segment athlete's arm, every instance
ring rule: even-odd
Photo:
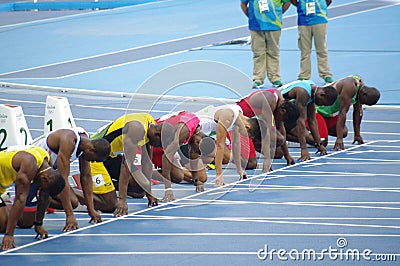
[[[34,223],[34,229],[37,234],[36,238],[38,238],[43,239],[48,237],[48,231],[44,228],[42,223],[44,219],[45,213],[50,203],[50,201],[48,193],[44,192],[43,190],[39,190],[39,195],[38,199],[37,206]]]
[[[353,106],[353,120],[354,138],[353,143],[354,145],[357,141],[358,144],[362,144],[364,143],[362,138],[361,135],[360,128],[362,117],[362,105],[359,100],[358,103],[357,101]]]
[[[295,162],[289,152],[287,143],[286,138],[286,129],[285,129],[283,121],[281,121],[275,118],[275,122],[277,129],[282,135],[284,139],[282,146],[281,146],[284,157],[286,159],[287,163],[287,165],[291,165],[295,164]],[[278,135],[278,132],[277,133]]]
[[[134,166],[134,160],[136,156],[137,150],[139,140],[143,139],[144,135],[144,130],[143,125],[136,121],[131,121],[124,126],[122,130],[123,138],[124,156],[122,160],[120,168],[119,185],[119,193],[118,200],[116,204],[116,208],[114,212],[114,216],[119,217],[128,214],[128,208],[126,200],[129,181],[130,175],[130,171],[136,170],[136,166]]]
[[[312,101],[312,103],[308,104],[307,111],[307,117],[310,130],[311,133],[313,138],[317,145],[317,148],[321,155],[326,155],[327,153],[325,146],[323,145],[322,144],[321,140],[315,115],[316,114],[316,110],[315,105]]]
[[[12,207],[10,211],[6,229],[1,245],[1,249],[7,250],[16,246],[14,242],[14,233],[17,222],[19,218],[22,214],[25,206],[27,196],[29,192],[30,181],[32,181],[38,170],[36,163],[36,161],[32,155],[23,152],[19,152],[14,156],[12,164],[14,169],[18,169],[17,176],[15,182],[15,200]]]
[[[236,168],[236,170],[239,175],[240,179],[247,178],[246,176],[246,172],[243,170],[241,160],[241,153],[240,134],[240,125],[235,125],[231,131],[232,147],[232,154],[233,158]]]
[[[172,201],[175,200],[171,185],[171,174],[172,164],[171,162],[177,151],[179,147],[179,133],[180,135],[179,129],[176,133],[175,137],[171,144],[166,147],[162,156],[162,175],[165,179],[164,183],[165,189],[164,196],[162,200],[164,202]]]
[[[146,145],[142,146],[142,157],[141,159],[142,171],[144,175],[147,179],[149,185],[145,189],[146,196],[148,199],[148,207],[158,206],[158,200],[152,195],[151,190],[151,179],[153,170],[152,157],[152,147],[148,142]]]
[[[271,103],[276,101],[274,97],[269,91],[264,93],[256,93],[250,98],[250,102],[251,106],[261,110],[261,117],[266,127],[265,129],[261,129],[262,134],[261,139],[261,152],[264,156],[263,168],[263,172],[268,172],[271,168],[272,163],[271,159],[270,150],[270,138],[272,127],[272,116],[273,118],[271,107]],[[271,99],[271,95],[272,97],[274,99]]]
[[[77,140],[76,135],[72,131],[68,130],[59,136],[58,142],[58,146],[57,167],[59,173],[63,176],[66,183],[69,184],[68,178],[70,171],[70,158],[75,148],[75,145]],[[70,231],[79,228],[78,223],[74,215],[70,197],[70,186],[66,185],[62,191],[59,195],[60,199],[66,215],[66,224],[63,231]],[[51,149],[56,150],[54,147],[50,147]]]
[[[141,149],[141,160],[142,172],[148,179],[150,183],[152,175],[153,169],[153,165],[151,160],[152,152],[152,148],[148,142],[147,144],[142,146]]]
[[[270,139],[272,128],[272,112],[269,104],[266,100],[263,104],[261,114],[262,119],[266,126],[266,128],[261,130],[262,145],[261,150],[262,148],[262,153],[264,156],[263,168],[263,172],[268,172],[271,168],[272,164],[270,148]]]
[[[301,152],[301,156],[298,160],[302,161],[309,160],[310,156],[307,148],[306,137],[306,129],[305,122],[307,119],[307,103],[309,99],[309,95],[308,94],[303,88],[297,87],[288,92],[290,98],[295,98],[296,100],[296,104],[299,110],[299,116],[297,125],[295,129],[296,131],[297,129],[297,136],[300,144]],[[295,97],[292,97],[293,94],[295,94]]]
[[[102,222],[102,220],[101,215],[97,212],[96,212],[94,208],[93,195],[93,183],[90,166],[90,162],[85,160],[81,157],[79,157],[80,182],[81,182],[84,197],[88,212],[89,215],[94,224],[98,222]]]
[[[214,116],[214,120],[217,124],[216,131],[216,146],[217,146],[215,158],[216,182],[216,186],[220,186],[224,185],[224,178],[222,174],[223,155],[224,153],[225,145],[227,134],[227,129],[231,126],[233,118],[233,112],[229,109],[221,109],[216,111]],[[238,148],[237,145],[232,137],[232,151],[233,159],[236,165],[238,161],[240,166],[240,142]],[[239,147],[239,153],[236,152]]]
[[[337,138],[333,149],[336,150],[342,150],[344,149],[343,138],[343,134],[345,126],[347,112],[348,112],[351,105],[351,100],[354,95],[355,95],[356,91],[354,84],[350,84],[343,84],[342,88],[341,88],[339,100],[340,103],[340,107],[338,117],[338,121],[336,125]]]

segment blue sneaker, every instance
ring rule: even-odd
[[[277,80],[272,83],[274,86],[275,87],[281,87],[283,85],[281,81]]]
[[[254,89],[258,89],[262,87],[264,85],[260,82],[256,81],[253,83],[253,87],[252,88]]]

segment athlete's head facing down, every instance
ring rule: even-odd
[[[91,145],[83,151],[83,155],[82,155],[85,160],[93,162],[101,162],[105,161],[108,157],[110,153],[110,146],[109,142],[105,139],[101,138],[102,139],[97,139],[91,140]]]
[[[202,159],[204,163],[210,163],[214,160],[216,152],[216,148],[215,141],[213,138],[209,137],[205,137],[203,138],[202,138],[199,145],[200,153]]]
[[[363,85],[365,86],[362,86],[359,92],[359,100],[361,104],[365,104],[369,106],[375,105],[378,101],[380,98],[380,94],[379,90],[374,87],[370,87]]]
[[[316,104],[320,106],[329,106],[333,104],[336,100],[338,95],[338,93],[334,87],[330,86],[327,86],[323,87],[318,87],[315,93],[314,99],[315,103]]]
[[[282,120],[285,124],[290,126],[290,128],[292,128],[296,126],[298,118],[299,118],[300,114],[299,110],[297,105],[292,103],[285,99],[284,103],[280,106],[280,112],[282,115]]]
[[[150,145],[156,147],[165,147],[172,143],[173,139],[174,141],[176,131],[175,127],[170,124],[166,122],[162,122],[164,123],[156,124],[150,124],[147,136],[148,136]]]
[[[263,127],[265,124],[261,121],[263,120],[254,117],[248,119],[248,126],[246,126],[247,133],[249,138],[260,138],[261,140],[261,132],[260,127]],[[261,123],[263,124],[260,124]]]
[[[47,167],[46,167],[38,173],[34,180],[43,191],[49,194],[49,195],[53,197],[59,194],[64,188],[66,184],[64,179],[60,173],[47,164]]]

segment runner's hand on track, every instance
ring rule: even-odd
[[[203,192],[204,190],[204,185],[201,181],[197,181],[194,185],[196,186],[196,192]]]
[[[317,153],[319,152],[321,156],[326,155],[328,154],[325,146],[324,145],[320,145],[317,149],[318,149]]]
[[[128,213],[128,206],[126,202],[126,200],[121,199],[120,198],[116,204],[116,208],[113,215],[114,217],[118,217],[129,214]]]
[[[225,185],[224,184],[224,177],[222,175],[218,175],[217,177],[216,175],[216,182],[215,186],[217,187]]]
[[[164,202],[168,202],[173,201],[175,200],[174,195],[172,189],[166,189],[164,195],[163,199],[160,201]]]
[[[293,159],[294,158],[289,155],[287,159],[286,158],[287,162],[287,165],[294,165],[295,164],[295,160]]]
[[[344,148],[343,139],[336,139],[336,141],[334,145],[333,150],[344,150]]]
[[[155,197],[151,195],[147,195],[148,201],[148,207],[153,207],[158,206],[158,199]]]
[[[300,161],[304,161],[312,159],[311,158],[307,148],[305,148],[303,149],[302,147],[301,152],[301,157],[297,159]]]
[[[360,144],[364,144],[363,138],[360,136],[354,136],[354,141],[351,143],[354,144],[357,142],[360,146]]]
[[[1,246],[2,251],[3,250],[7,250],[13,248],[17,247],[16,246],[16,245],[14,241],[14,236],[8,235],[4,235]]]
[[[75,217],[73,216],[75,215],[70,215],[66,217],[66,224],[64,228],[63,229],[64,232],[67,232],[72,231],[76,229],[79,229],[79,226],[77,221]]]
[[[41,240],[42,239],[48,238],[48,230],[46,230],[43,226],[39,225],[35,225],[34,229],[37,234],[35,238],[36,239],[40,238],[39,239]]]
[[[100,214],[98,212],[94,211],[93,213],[89,213],[89,215],[91,218],[89,222],[89,223],[93,222],[93,224],[100,223],[102,222],[102,218]]]

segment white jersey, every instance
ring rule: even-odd
[[[50,157],[50,164],[54,166],[57,160],[58,154],[49,147],[47,141],[49,135],[54,132],[54,131],[43,135],[37,138],[32,141],[31,145],[43,148],[45,150],[49,153]],[[86,130],[80,127],[76,127],[72,128],[63,128],[73,131],[75,134],[77,139],[74,150],[70,158],[70,162],[72,162],[78,158],[83,153],[77,153],[78,148],[81,140],[81,138],[80,134],[86,134],[88,137],[89,135],[86,131]]]
[[[211,105],[195,113],[199,118],[200,119],[200,123],[202,130],[203,133],[209,136],[212,136],[216,134],[217,124],[214,119],[215,114],[218,110],[225,109],[230,109],[233,111],[234,115],[232,122],[228,127],[227,130],[228,131],[232,130],[237,119],[239,115],[239,112],[243,112],[242,111],[241,107],[235,104],[229,104],[227,105],[218,106],[216,107]]]

